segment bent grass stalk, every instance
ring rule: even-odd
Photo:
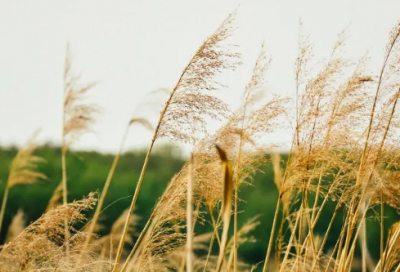
[[[87,232],[73,228],[73,224],[85,219],[82,211],[96,206],[93,194],[87,203],[68,203],[67,164],[66,158],[71,144],[86,128],[94,109],[80,102],[80,96],[93,86],[80,87],[75,85],[76,76],[70,75],[70,65],[67,52],[64,80],[64,109],[61,153],[62,179],[49,204],[49,208],[62,200],[63,205],[47,211],[45,223],[37,223],[1,249],[0,256],[16,262],[21,271],[32,270],[70,271],[76,269],[85,270],[95,263],[104,263],[103,271],[135,271],[143,270],[156,271],[175,269],[181,271],[211,270],[242,272],[247,265],[238,260],[238,246],[248,241],[238,227],[239,186],[264,162],[265,157],[256,161],[256,156],[265,155],[266,146],[260,141],[248,146],[245,142],[258,136],[260,131],[251,132],[251,114],[246,115],[246,100],[242,104],[241,111],[230,118],[225,127],[236,131],[234,136],[205,138],[199,149],[199,158],[194,166],[193,153],[177,183],[167,189],[151,214],[123,265],[121,261],[125,243],[132,242],[129,232],[134,232],[130,226],[151,153],[157,139],[167,137],[174,141],[195,144],[206,129],[201,125],[203,116],[213,118],[220,113],[221,119],[230,116],[221,114],[225,108],[222,100],[213,99],[201,92],[215,90],[219,82],[209,80],[211,76],[228,66],[220,65],[219,53],[228,58],[230,53],[211,49],[209,45],[218,41],[218,36],[212,35],[197,51],[181,74],[179,80],[171,91],[161,112],[144,160],[127,215],[118,221],[118,229],[111,232],[98,243],[101,247],[98,255],[90,244],[110,186],[121,156],[131,122],[127,127],[106,179],[103,190]],[[311,271],[341,272],[353,269],[361,257],[361,271],[400,271],[398,255],[400,227],[392,228],[385,238],[385,230],[389,220],[385,218],[385,205],[395,208],[399,208],[398,193],[399,148],[396,136],[400,125],[396,110],[400,92],[398,79],[391,75],[400,76],[400,66],[396,66],[400,45],[397,40],[400,34],[399,28],[391,36],[377,80],[362,75],[357,68],[351,77],[343,82],[335,80],[342,75],[339,71],[342,63],[339,58],[318,72],[318,76],[310,79],[303,75],[310,48],[307,44],[300,47],[295,74],[296,91],[292,141],[284,172],[280,170],[279,157],[273,162],[277,199],[263,267],[264,272],[273,268],[273,247],[276,243],[275,270],[284,272]],[[374,206],[380,206],[380,246],[374,254],[379,252],[380,258],[373,270],[366,263],[367,255],[365,221],[368,211]],[[209,209],[213,230],[211,237],[205,236],[197,241],[194,231],[197,220],[203,223],[201,207]],[[11,182],[12,168],[5,189],[0,212],[0,234],[10,188],[22,180]],[[372,81],[377,85],[370,89],[363,89],[363,83]],[[227,149],[215,146],[220,157],[215,162],[214,141]],[[208,248],[207,256],[193,255],[198,250]],[[31,169],[29,177],[37,179],[43,175]],[[216,239],[219,245],[219,254],[211,255]],[[233,152],[234,172],[228,158],[227,151]],[[227,236],[233,219],[233,236]],[[313,236],[323,228],[323,237]],[[333,236],[335,240],[332,252],[330,241]],[[357,123],[355,129],[344,123]],[[356,250],[359,240],[362,244],[361,251]],[[222,171],[223,186],[218,183]],[[340,97],[331,104],[330,99],[336,96]],[[90,262],[78,263],[86,257]],[[335,233],[336,223],[342,225]],[[236,137],[240,129],[240,143]],[[332,216],[325,222],[325,215]],[[339,214],[343,214],[343,220],[339,220]],[[222,207],[218,206],[222,197]],[[309,200],[315,196],[314,203]]]
[[[193,272],[193,262],[194,264],[193,255],[193,236],[194,238],[193,229],[193,153],[190,158],[189,167],[189,175],[187,179],[187,200],[186,223],[186,229],[187,233],[186,244],[186,271],[189,272]]]
[[[65,207],[68,203],[67,174],[66,154],[71,144],[85,132],[89,131],[91,126],[94,121],[94,116],[99,110],[96,105],[84,103],[82,102],[87,92],[93,88],[96,85],[92,83],[90,84],[82,85],[78,82],[79,76],[73,73],[72,69],[71,52],[67,43],[65,57],[63,81],[64,86],[63,109],[62,122],[61,145],[62,182],[63,194],[63,204]],[[66,251],[69,252],[70,235],[69,231],[68,220],[66,219],[64,223],[65,233],[65,243]]]
[[[219,246],[221,246],[221,243],[219,235],[218,230],[219,221],[220,217],[217,218],[217,220],[216,222],[213,213],[212,209],[209,205],[209,213],[211,218],[213,229],[213,233],[210,239],[210,242],[208,251],[205,264],[203,270],[203,272],[206,272],[210,258],[212,253],[212,250],[214,243],[216,237]]]
[[[129,223],[130,218],[135,208],[136,203],[142,182],[153,147],[158,135],[158,132],[165,114],[171,102],[173,96],[178,88],[183,77],[188,67],[188,65],[181,75],[180,80],[179,78],[178,83],[173,90],[166,103],[160,115],[157,126],[145,157],[144,163],[138,180],[132,201],[130,205],[129,210],[124,227],[121,239],[118,247],[117,252],[114,269],[113,270],[114,272],[118,271],[119,264],[123,249],[125,241],[125,237],[127,234]]]
[[[145,128],[152,129],[151,124],[146,120],[142,118],[132,118],[128,125],[127,125],[121,141],[119,149],[113,160],[112,165],[110,169],[99,200],[89,228],[87,236],[85,241],[84,248],[86,250],[89,244],[103,206],[104,202],[106,196],[113,177],[116,169],[126,141],[127,135],[128,137],[129,130],[132,124],[137,123],[142,124]]]
[[[223,178],[224,186],[223,201],[221,209],[221,216],[224,224],[223,229],[221,241],[220,250],[217,262],[217,266],[216,271],[219,272],[221,271],[223,263],[225,256],[226,245],[228,238],[228,232],[230,223],[231,215],[231,210],[233,189],[234,185],[233,184],[233,178],[231,166],[226,153],[222,148],[217,145],[216,144],[216,148],[220,157],[221,161],[223,165]]]
[[[10,172],[6,184],[1,207],[0,212],[0,235],[3,221],[10,189],[14,186],[20,184],[31,184],[41,179],[46,179],[46,175],[43,174],[37,171],[38,163],[45,161],[40,157],[33,155],[37,147],[33,142],[40,130],[36,130],[27,142],[18,152],[13,160],[11,164]]]
[[[121,155],[123,148],[129,129],[129,125],[128,125],[123,136],[118,152],[115,156],[110,169],[105,183],[101,194],[94,214],[88,231],[88,234],[85,241],[84,248],[86,250],[89,244],[91,239],[99,217],[104,201],[106,196],[113,176],[118,164],[119,159]]]
[[[6,207],[9,191],[10,189],[8,185],[6,185],[5,190],[3,196],[2,204],[0,214],[0,233],[1,235],[2,224],[4,217]]]
[[[127,234],[130,217],[134,210],[139,193],[147,167],[148,162],[156,140],[160,137],[169,137],[176,140],[195,140],[190,138],[194,136],[181,131],[182,127],[177,125],[178,119],[183,118],[183,122],[189,122],[196,121],[205,122],[201,116],[205,114],[218,119],[218,110],[221,116],[226,109],[226,105],[216,98],[209,95],[200,94],[202,89],[214,90],[221,85],[214,81],[213,77],[224,69],[234,69],[238,63],[236,60],[239,56],[238,54],[226,52],[220,48],[219,42],[226,40],[229,37],[232,30],[231,24],[235,14],[231,14],[220,26],[200,47],[196,52],[181,74],[180,77],[167,100],[160,114],[156,128],[148,149],[142,168],[136,187],[117,252],[116,261],[113,271],[116,272],[118,269],[124,245],[125,237]],[[180,106],[180,110],[186,108],[190,109],[193,120],[189,119],[189,114],[176,113],[176,109],[169,110],[171,104]],[[175,95],[182,89],[181,96],[175,99]],[[229,59],[233,62],[229,64]],[[196,99],[199,104],[196,104]]]

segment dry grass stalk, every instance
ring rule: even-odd
[[[11,165],[9,174],[4,193],[0,213],[0,232],[1,234],[2,225],[6,208],[9,191],[13,186],[24,184],[31,184],[36,182],[39,180],[47,179],[45,175],[37,170],[39,163],[45,161],[40,157],[33,155],[38,146],[33,143],[34,140],[39,131],[36,131],[27,142],[24,147],[19,150],[16,156],[13,160]]]
[[[65,155],[72,143],[78,139],[83,133],[90,131],[95,119],[95,115],[98,113],[99,109],[96,105],[83,102],[87,94],[96,85],[92,83],[85,85],[80,84],[79,81],[80,77],[73,72],[72,65],[72,59],[69,45],[67,45],[64,70],[64,90],[63,113],[62,147],[62,170],[63,174],[62,178],[63,190],[63,203],[65,206],[68,202],[67,197],[67,187],[66,164]]]
[[[228,270],[230,270],[232,265],[234,252],[235,243],[234,241],[236,238],[236,244],[241,245],[247,243],[255,243],[256,241],[255,237],[251,236],[248,236],[250,232],[254,231],[255,229],[260,223],[258,220],[260,216],[259,215],[252,218],[251,218],[237,231],[237,235],[232,237],[227,244],[226,252],[229,253],[229,257],[227,266]]]
[[[167,137],[174,140],[188,142],[192,142],[196,141],[194,136],[205,131],[206,117],[210,117],[216,119],[226,116],[227,112],[226,104],[217,98],[207,93],[223,87],[220,83],[216,81],[215,76],[227,69],[234,69],[238,64],[239,53],[232,53],[222,44],[231,34],[233,29],[232,24],[235,15],[230,15],[212,35],[199,48],[183,71],[177,83],[173,89],[163,109],[160,114],[159,120],[149,147],[135,191],[130,207],[130,215],[134,210],[149,158],[156,139]],[[125,239],[121,239],[118,250],[114,271],[118,271],[119,264]],[[122,237],[127,234],[127,225],[126,223]],[[188,124],[199,124],[192,127]],[[129,215],[126,221],[129,222]]]
[[[239,64],[239,55],[224,43],[232,32],[232,14],[198,50],[185,68],[174,88],[168,92],[169,97],[161,113],[150,144],[130,207],[114,223],[109,234],[97,239],[89,246],[96,228],[105,196],[118,162],[127,133],[124,134],[120,149],[114,159],[88,233],[73,228],[74,223],[85,219],[81,212],[94,207],[96,201],[91,193],[87,199],[67,204],[67,184],[65,155],[72,142],[90,128],[96,108],[83,102],[82,98],[94,85],[79,86],[77,77],[72,74],[68,53],[65,68],[65,90],[62,156],[63,178],[49,203],[48,212],[21,232],[22,215],[18,214],[9,229],[18,232],[0,252],[1,271],[117,271],[124,252],[124,244],[133,244],[132,232],[136,237],[137,217],[133,214],[146,168],[155,140],[165,137],[173,141],[197,144],[192,157],[171,180],[125,261],[121,271],[184,271],[206,271],[211,266],[218,270],[249,271],[250,267],[239,260],[237,249],[242,243],[254,241],[246,235],[258,225],[255,219],[238,230],[239,185],[249,183],[260,165],[267,164],[266,155],[273,147],[263,142],[265,135],[283,126],[282,117],[287,115],[287,99],[272,96],[265,104],[260,101],[266,83],[266,72],[270,63],[263,48],[260,53],[251,78],[245,89],[241,107],[231,115],[225,102],[213,96],[212,92],[224,86],[216,80],[218,74]],[[375,77],[366,72],[366,56],[355,62],[342,57],[345,32],[340,33],[328,59],[321,64],[312,66],[313,48],[308,38],[300,31],[298,56],[295,62],[295,88],[296,96],[293,107],[293,140],[285,169],[278,154],[271,156],[278,197],[263,269],[281,271],[351,271],[359,262],[363,271],[367,270],[368,249],[366,245],[367,230],[365,220],[369,211],[380,204],[380,259],[374,271],[400,271],[400,226],[394,225],[385,238],[385,205],[398,209],[400,205],[399,195],[400,157],[398,136],[400,131],[398,100],[400,96],[400,63],[400,22],[392,31],[379,75]],[[16,184],[31,183],[45,176],[35,171],[39,159],[32,155],[35,148],[29,146],[18,153],[10,172],[0,216],[0,231],[9,189]],[[328,202],[336,205],[323,236],[316,235],[315,229],[322,215],[328,212]],[[214,233],[195,235],[196,222],[205,223],[204,209],[209,212]],[[227,122],[212,136],[207,136],[206,123],[209,118],[221,120],[228,118]],[[339,221],[342,229],[333,249],[327,248],[333,227]],[[144,118],[133,118],[127,127],[134,123],[152,127]],[[234,206],[234,235],[227,237]],[[212,255],[214,239],[219,242],[219,256]],[[356,245],[361,241],[361,263],[357,260]],[[275,268],[270,261],[275,243]],[[64,205],[55,208],[62,193]],[[196,254],[198,250],[208,251],[207,255]],[[343,222],[337,219],[339,214],[343,214]],[[219,216],[214,216],[221,206]],[[221,238],[219,228],[223,225]]]
[[[114,174],[118,164],[118,162],[123,151],[124,146],[129,130],[130,126],[136,124],[140,124],[149,130],[153,130],[152,126],[149,121],[143,118],[132,118],[127,126],[124,134],[118,151],[114,158],[112,165],[109,172],[99,199],[96,209],[90,224],[88,232],[89,234],[86,239],[84,247],[86,248],[89,244],[96,225],[102,209],[104,202],[106,196]],[[114,237],[119,237],[118,235]]]
[[[4,247],[0,254],[0,258],[3,263],[12,264],[8,271],[13,271],[16,269],[19,271],[44,271],[48,270],[67,271],[106,271],[105,266],[106,263],[101,261],[98,257],[89,252],[82,251],[81,245],[84,239],[85,234],[73,228],[73,223],[84,221],[86,217],[81,213],[86,210],[94,207],[96,200],[92,192],[87,198],[54,208],[49,211],[37,220],[31,224],[22,232]],[[65,241],[65,219],[67,219],[67,226],[72,235],[68,241]],[[79,258],[84,253],[88,266],[80,267]],[[67,256],[67,248],[65,242],[70,244],[69,258]]]
[[[234,186],[233,181],[233,174],[230,163],[227,156],[226,152],[220,147],[216,144],[216,148],[220,157],[223,167],[223,176],[224,186],[223,201],[221,209],[221,216],[224,224],[221,241],[219,256],[218,258],[216,271],[218,272],[221,271],[225,255],[226,246],[228,237],[228,233],[230,222],[231,214],[232,198]]]
[[[63,205],[67,205],[68,201],[67,180],[66,158],[66,154],[71,144],[75,141],[84,133],[90,130],[94,122],[94,116],[98,113],[99,109],[96,105],[85,103],[83,101],[86,95],[94,86],[94,84],[81,85],[78,81],[80,77],[73,73],[72,66],[71,53],[69,49],[69,45],[67,45],[66,51],[64,71],[64,90],[63,113],[62,139],[61,148],[62,180]],[[65,237],[68,242],[69,236],[67,224],[65,224]],[[70,243],[66,243],[68,248],[69,244]]]
[[[114,251],[117,249],[118,243],[121,237],[122,230],[124,226],[125,220],[127,216],[128,210],[125,210],[114,222],[108,234],[104,235],[97,239],[93,242],[92,246],[95,250],[99,246],[101,247],[100,256],[104,257],[108,255],[110,256],[110,261],[113,265],[115,256]],[[125,241],[128,245],[132,245],[134,242],[133,237],[138,236],[138,225],[140,217],[136,215],[131,216],[130,229],[131,236],[126,236]],[[87,232],[85,236],[91,236],[93,239],[93,232]],[[85,252],[87,248],[86,244],[83,245],[84,250]],[[93,230],[96,231],[98,227],[97,227]]]
[[[25,228],[26,227],[24,217],[24,213],[22,209],[19,209],[17,213],[14,216],[12,220],[10,225],[9,225],[5,241],[5,245],[6,244],[10,242],[20,234]]]
[[[194,237],[193,230],[193,169],[193,155],[191,155],[189,165],[189,175],[187,179],[187,196],[186,223],[186,230],[187,234],[186,243],[186,271],[189,272],[193,272],[193,235]]]

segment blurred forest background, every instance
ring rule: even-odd
[[[255,216],[259,215],[258,220],[260,224],[251,235],[258,238],[239,247],[239,255],[249,263],[256,263],[264,260],[278,194],[275,186],[272,166],[270,164],[262,167],[248,186],[243,186],[240,193],[242,200],[239,205],[239,211],[244,212],[238,215],[239,227]],[[4,241],[9,224],[20,208],[23,212],[26,225],[40,217],[44,212],[54,190],[61,181],[61,152],[59,148],[47,144],[35,153],[47,160],[39,166],[39,171],[47,175],[48,181],[25,185],[17,185],[10,193],[4,221],[4,228],[1,234],[0,242]],[[141,219],[138,226],[138,230],[142,229],[158,199],[162,194],[173,175],[179,171],[186,160],[177,147],[169,145],[163,145],[157,147],[150,160],[135,212]],[[109,190],[105,203],[100,222],[102,227],[97,234],[108,233],[112,224],[129,205],[132,196],[145,154],[145,150],[137,150],[124,153],[121,158]],[[69,201],[80,199],[92,191],[100,192],[103,186],[112,162],[114,155],[100,153],[93,151],[70,151],[67,156]],[[2,199],[11,161],[17,153],[17,147],[0,147],[0,195]],[[379,221],[371,218],[377,216],[373,209],[369,214],[367,221],[368,237],[368,246],[372,255],[375,260],[379,259]],[[333,248],[338,238],[343,218],[338,215],[327,242],[327,248]],[[328,225],[332,212],[324,212],[315,229],[317,235],[325,231]],[[392,225],[397,217],[396,211],[388,207],[386,214],[388,226]],[[211,220],[196,225],[196,230],[207,231],[212,231]],[[328,210],[333,211],[335,204],[330,202]],[[281,154],[283,163],[287,158],[286,154]],[[92,214],[88,214],[89,219]]]

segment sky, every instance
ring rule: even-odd
[[[192,55],[204,41],[232,11],[237,10],[236,30],[231,40],[240,46],[243,66],[223,79],[228,88],[219,94],[233,109],[239,105],[242,92],[251,75],[252,68],[263,41],[272,62],[268,75],[268,92],[291,96],[294,92],[293,65],[297,54],[300,19],[314,46],[316,58],[323,60],[329,55],[338,33],[345,29],[347,37],[345,51],[346,56],[357,59],[368,51],[370,56],[370,70],[375,71],[380,67],[389,32],[399,18],[400,1],[340,1],[251,1],[203,1],[170,0],[166,1],[102,1],[90,0],[68,1],[40,0],[34,1],[0,0],[0,145],[22,145],[38,127],[42,129],[37,141],[60,144],[61,135],[64,61],[67,42],[70,47],[75,71],[80,74],[82,83],[98,83],[86,99],[101,106],[101,111],[91,133],[86,134],[74,144],[73,149],[113,152],[117,151],[124,130],[131,117],[144,114],[156,120],[158,112],[146,105],[163,105],[162,99],[148,94],[159,88],[172,88]],[[139,126],[133,126],[126,144],[127,149],[145,147],[151,138],[152,133]],[[290,141],[291,131],[284,131],[274,136],[284,141]]]

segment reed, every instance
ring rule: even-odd
[[[262,271],[296,272],[301,271],[327,272],[368,271],[400,271],[400,227],[399,222],[388,228],[387,209],[400,209],[400,148],[399,143],[400,119],[398,103],[400,95],[400,22],[392,29],[379,71],[376,76],[367,70],[368,55],[353,60],[345,57],[346,32],[339,33],[331,51],[322,62],[315,59],[313,45],[300,23],[298,55],[294,61],[293,99],[268,92],[268,71],[274,66],[266,51],[267,41],[262,45],[237,109],[233,110],[214,92],[225,87],[220,77],[223,72],[236,69],[241,63],[238,48],[228,40],[234,32],[235,13],[232,13],[196,51],[184,69],[174,87],[168,91],[168,97],[154,127],[144,118],[132,118],[128,124],[113,160],[98,201],[93,193],[78,201],[68,202],[67,155],[71,145],[93,125],[99,107],[84,101],[94,84],[82,85],[72,68],[70,52],[67,48],[64,72],[64,94],[61,157],[62,179],[50,199],[45,212],[40,218],[26,226],[22,210],[15,215],[9,227],[5,244],[0,247],[0,271],[112,271],[117,272],[194,271],[254,271],[262,263]],[[123,152],[128,133],[136,123],[153,131],[129,208],[119,214],[109,230],[101,230],[101,217],[107,194]],[[175,143],[189,143],[192,151],[189,159],[171,179],[141,228],[139,222],[141,218],[135,208],[155,143],[164,137]],[[243,245],[258,240],[251,233],[257,228],[266,229],[259,215],[240,225],[247,213],[241,213],[241,185],[255,185],[247,189],[258,193],[259,187],[251,181],[267,164],[270,168],[277,193],[275,202],[269,207],[256,207],[268,213],[269,237],[263,244],[266,250],[264,260],[256,264],[248,264],[240,256]],[[10,188],[22,184],[32,184],[47,177],[37,169],[43,159],[34,155],[37,148],[32,138],[18,152],[10,167],[0,210],[0,234],[2,229]],[[291,130],[293,136],[286,160],[278,153],[279,147],[269,141],[272,134],[282,130]],[[367,241],[373,232],[366,225],[366,219],[375,220],[379,236],[379,250],[368,246]],[[220,127],[211,134],[207,125],[210,119],[221,121]],[[87,220],[86,215],[95,207],[93,216]],[[208,223],[210,231],[202,231]],[[249,203],[258,199],[243,199]]]
[[[0,232],[1,234],[2,225],[6,208],[6,206],[10,189],[17,185],[24,184],[31,184],[37,182],[37,181],[46,179],[46,175],[38,171],[38,165],[44,161],[44,159],[40,157],[33,155],[38,146],[33,143],[39,131],[36,131],[27,142],[24,147],[19,150],[11,165],[10,170],[4,192],[0,212]]]

